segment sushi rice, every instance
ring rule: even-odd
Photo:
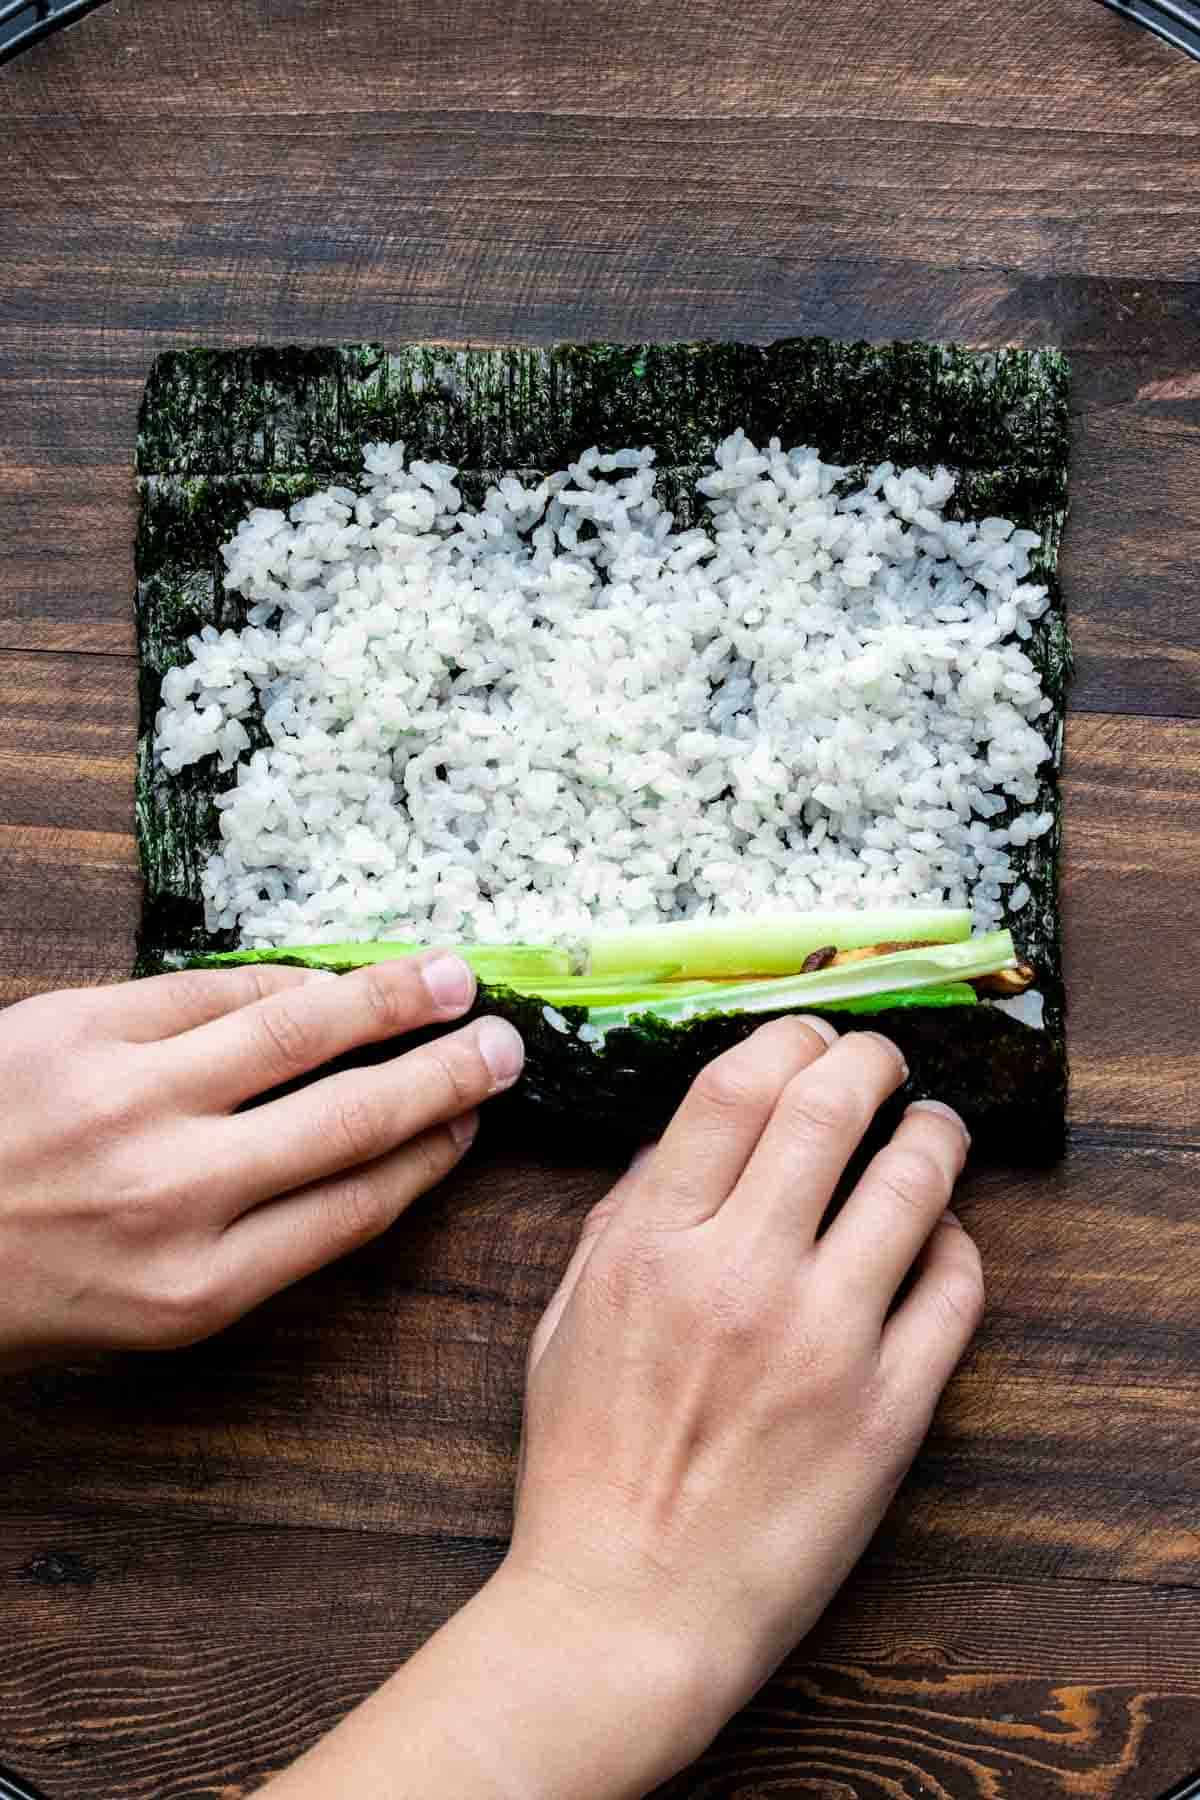
[[[427,941],[569,940],[598,926],[643,925],[715,914],[912,905],[970,906],[982,930],[1030,902],[1010,855],[1054,823],[1037,805],[1050,705],[1026,648],[1048,592],[1027,579],[1039,537],[1002,519],[948,520],[953,475],[880,465],[860,487],[811,449],[757,448],[739,431],[721,443],[699,485],[705,523],[681,529],[656,497],[652,450],[588,451],[567,469],[540,479],[500,479],[477,510],[463,503],[453,466],[406,458],[403,444],[368,444],[359,487],[330,486],[284,511],[254,509],[223,548],[227,586],[250,602],[243,631],[204,629],[163,681],[154,753],[171,774],[210,756],[236,775],[219,799],[221,843],[202,873],[208,930],[235,929],[247,946],[398,937]]]

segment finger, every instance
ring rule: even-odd
[[[747,1164],[782,1091],[797,1074],[824,1058],[837,1033],[817,1017],[796,1016],[775,1020],[757,1029],[748,1039],[714,1059],[699,1074],[654,1151],[639,1170],[631,1202],[643,1222],[668,1228],[692,1226],[711,1217],[721,1208]]]
[[[101,1019],[115,1037],[127,1042],[152,1042],[174,1037],[272,996],[316,982],[328,982],[334,979],[325,972],[273,964],[250,964],[225,968],[181,971],[94,990]]]
[[[414,1200],[445,1178],[463,1157],[475,1136],[479,1116],[467,1113],[447,1125],[434,1127],[378,1160],[339,1177],[306,1186],[235,1221],[221,1236],[214,1283],[231,1318],[240,1316],[266,1297],[378,1236],[390,1226]]]
[[[873,1159],[822,1240],[818,1254],[841,1289],[848,1283],[877,1300],[881,1320],[921,1249],[948,1206],[969,1147],[968,1132],[956,1113],[939,1102],[918,1101],[909,1107],[890,1141]]]
[[[633,1190],[635,1176],[650,1156],[654,1147],[648,1144],[636,1152],[626,1172],[600,1202],[591,1208],[585,1218],[579,1239],[557,1288],[532,1335],[528,1356],[529,1369],[535,1367],[550,1341],[595,1248],[611,1221],[619,1212]]]
[[[475,992],[475,978],[466,964],[456,956],[436,951],[367,966],[349,974],[276,992],[180,1037],[173,1046],[174,1074],[192,1093],[202,1093],[209,1106],[219,1110],[230,1108],[312,1071],[353,1048],[402,1035],[423,1026],[460,1016],[469,1008]]]
[[[299,1187],[369,1163],[392,1152],[421,1133],[472,1111],[489,1097],[511,1086],[521,1071],[524,1053],[519,1033],[505,1021],[490,1016],[376,1066],[341,1072],[221,1122],[213,1141],[229,1187],[228,1216]]]
[[[900,1051],[888,1039],[872,1031],[854,1031],[841,1038],[833,1048],[792,1077],[778,1097],[770,1119],[724,1211],[729,1229],[741,1233],[782,1228],[796,1247],[811,1245],[838,1181],[880,1105],[908,1076]]]
[[[985,1295],[980,1255],[972,1239],[953,1215],[945,1215],[935,1228],[921,1254],[914,1285],[884,1327],[880,1353],[882,1370],[895,1389],[932,1408],[971,1340],[983,1316]]]

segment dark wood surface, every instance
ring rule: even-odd
[[[1053,1173],[977,1172],[961,1198],[990,1274],[990,1316],[865,1564],[818,1631],[671,1796],[851,1800],[1148,1800],[1200,1758],[1200,1066],[1196,1051],[1200,736],[1200,69],[1088,0],[658,1],[417,7],[408,0],[117,0],[0,74],[0,999],[126,973],[140,895],[131,835],[133,429],[140,386],[155,351],[192,342],[752,337],[808,332],[1065,344],[1075,361],[1073,508],[1064,568],[1079,659],[1068,743],[1066,909],[1074,1077],[1071,1152]],[[292,1291],[210,1346],[11,1380],[0,1389],[0,1753],[62,1800],[237,1800],[386,1675],[496,1565],[506,1534],[524,1340],[607,1173],[486,1153],[383,1243]]]

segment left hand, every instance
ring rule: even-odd
[[[475,979],[459,957],[433,952],[368,967],[343,977],[271,964],[186,972],[106,988],[50,994],[12,1006],[0,1019],[0,1367],[102,1348],[168,1347],[190,1343],[228,1324],[268,1295],[373,1237],[456,1165],[473,1139],[480,1103],[515,1082],[524,1060],[521,1039],[505,1021],[487,1017],[376,1066],[337,1073],[246,1111],[245,1104],[349,1051],[464,1015],[475,997]]]

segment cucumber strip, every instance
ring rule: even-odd
[[[446,946],[469,964],[481,980],[527,992],[541,991],[533,985],[543,981],[560,982],[571,975],[571,960],[567,951],[554,947],[534,945],[482,945]],[[237,950],[196,959],[206,966],[274,962],[344,971],[384,961],[413,955],[434,947],[415,943],[378,941]],[[662,977],[662,967],[650,970],[648,978]]]
[[[681,978],[724,978],[797,974],[807,956],[828,945],[841,949],[868,947],[876,943],[926,941],[941,943],[961,942],[971,935],[971,915],[967,909],[935,908],[888,908],[859,911],[833,911],[719,918],[596,932],[588,944],[588,973],[595,977],[618,977],[632,969],[667,960],[678,963]]]
[[[970,913],[963,908],[892,908],[719,918],[599,932],[582,946],[579,973],[567,949],[536,945],[453,945],[481,979],[513,987],[516,992],[552,996],[540,985],[546,981],[563,986],[562,1001],[577,1004],[626,1003],[642,997],[642,990],[668,981],[679,984],[673,996],[646,993],[645,999],[683,997],[683,984],[695,981],[714,983],[799,975],[806,956],[829,945],[845,950],[886,942],[925,940],[946,944],[970,937]],[[342,970],[414,954],[428,946],[406,941],[376,941],[231,951],[209,959],[215,962],[277,961]],[[594,1000],[567,991],[577,978]]]

